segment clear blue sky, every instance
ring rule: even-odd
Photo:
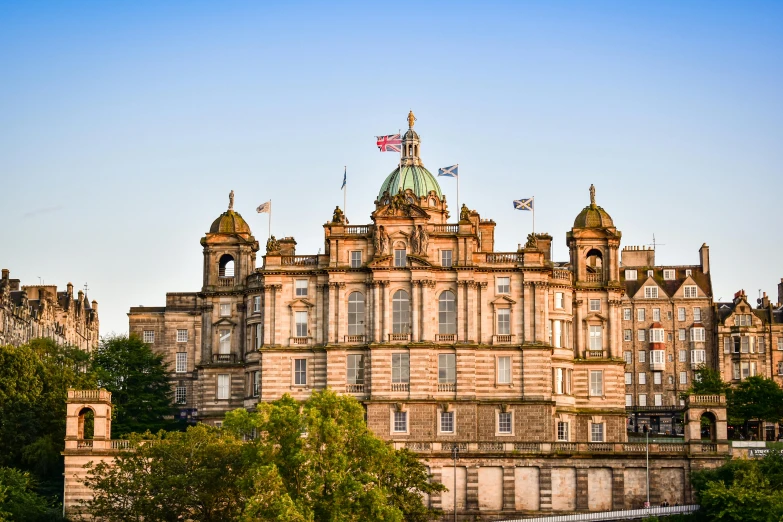
[[[90,284],[89,298],[99,300],[102,332],[126,332],[129,306],[163,304],[166,291],[196,291],[201,287],[201,236],[226,207],[228,191],[235,190],[237,206],[263,245],[267,234],[266,215],[255,214],[257,204],[274,199],[273,234],[296,236],[299,253],[315,253],[323,244],[323,225],[341,199],[342,166],[348,165],[348,216],[353,224],[367,223],[379,186],[396,164],[396,155],[378,153],[373,136],[403,129],[409,108],[417,114],[424,163],[429,169],[460,163],[462,201],[497,223],[496,250],[514,250],[530,230],[531,214],[512,210],[511,199],[536,196],[536,229],[553,234],[555,258],[566,260],[565,234],[588,201],[588,185],[596,184],[598,203],[611,213],[627,246],[659,242],[658,263],[696,264],[701,243],[711,245],[714,297],[728,299],[742,287],[754,298],[760,288],[774,295],[782,274],[780,230],[783,147],[783,2],[333,2],[5,2],[0,5],[0,264],[25,283]],[[453,179],[441,183],[451,202],[457,198]]]

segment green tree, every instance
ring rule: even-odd
[[[140,433],[149,430],[155,432],[162,430],[179,428],[180,424],[174,420],[173,393],[168,377],[168,369],[161,354],[156,354],[137,336],[116,336],[103,339],[93,355],[92,366],[99,386],[111,392],[114,409],[114,417],[112,427],[112,436],[117,437],[134,432]]]
[[[442,484],[430,482],[426,467],[408,450],[395,450],[371,433],[365,424],[363,407],[355,399],[326,390],[314,394],[302,404],[287,395],[275,402],[259,404],[256,414],[238,410],[227,415],[224,426],[238,435],[253,433],[261,434],[248,446],[250,453],[247,460],[255,463],[250,474],[250,494],[244,520],[282,520],[322,522],[371,520],[424,522],[437,516],[437,512],[424,506],[421,495],[446,490]]]
[[[147,522],[184,520],[199,521],[225,521],[238,519],[244,506],[244,497],[241,490],[249,463],[246,458],[245,443],[231,432],[200,424],[189,428],[184,432],[161,432],[157,434],[131,435],[131,447],[136,449],[121,454],[113,464],[100,463],[90,468],[85,484],[95,492],[92,499],[83,503],[85,510],[97,520],[104,522],[142,521]]]
[[[50,501],[35,492],[35,483],[30,473],[7,467],[0,467],[0,522],[10,521],[19,522],[47,522],[61,519],[59,512],[59,508],[51,504]]]
[[[746,423],[750,420],[757,420],[777,423],[783,419],[783,389],[771,379],[767,379],[760,376],[755,376],[745,379],[734,387],[729,389],[727,396],[727,412],[731,423]]]
[[[702,364],[694,373],[694,377],[691,388],[686,392],[689,394],[709,395],[726,393],[728,386],[722,379],[720,372]]]

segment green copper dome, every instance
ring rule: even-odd
[[[414,194],[420,197],[427,195],[431,191],[435,191],[439,198],[442,197],[442,192],[440,187],[434,176],[424,167],[420,165],[404,165],[400,168],[397,168],[386,178],[381,187],[378,196],[379,201],[385,191],[392,195],[397,194],[400,190],[404,191],[408,189],[412,190]]]
[[[614,227],[613,219],[602,207],[592,204],[583,209],[574,221],[574,228],[609,228]]]
[[[226,233],[251,234],[250,228],[240,214],[231,210],[229,210],[222,214],[213,222],[210,228],[210,233]]]

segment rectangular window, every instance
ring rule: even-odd
[[[565,372],[563,368],[553,368],[553,393],[558,394],[563,394],[564,390],[564,374]]]
[[[739,362],[734,362],[732,366],[733,374],[733,379],[736,380],[740,380],[740,366]]]
[[[261,296],[254,296],[253,299],[253,313],[257,313],[261,311]]]
[[[403,384],[409,383],[409,376],[410,372],[409,367],[409,353],[396,353],[392,355],[392,383]]]
[[[687,362],[687,350],[680,350],[679,353],[679,362]]]
[[[394,249],[394,267],[407,267],[407,257],[405,249]]]
[[[678,321],[685,321],[686,319],[686,312],[684,307],[678,307]]]
[[[659,321],[661,320],[660,315],[660,309],[658,308],[653,308],[653,321]]]
[[[604,423],[591,423],[591,442],[604,442]]]
[[[744,353],[748,353],[749,351],[749,338],[746,336],[742,336],[741,338],[740,336],[741,346],[741,352]]]
[[[647,276],[650,277],[654,277],[654,270],[648,270],[647,272]]]
[[[638,278],[637,270],[633,269],[626,269],[624,275],[625,273],[625,279],[628,280],[637,280]]]
[[[777,350],[782,351],[783,351],[783,337],[778,337],[777,340]]]
[[[601,303],[600,299],[590,299],[589,302],[589,310],[592,312],[599,312],[601,309]]]
[[[633,352],[629,351],[625,351],[624,354],[624,356],[626,364],[632,364],[633,360]]]
[[[498,412],[498,433],[507,434],[512,433],[512,412]]]
[[[183,386],[177,386],[176,389],[175,396],[175,400],[176,404],[185,404],[186,402],[187,389]]]
[[[222,400],[229,399],[230,387],[230,374],[219,374],[217,377],[217,399]]]
[[[751,326],[751,316],[748,314],[740,314],[742,315],[737,315],[735,319],[735,325],[738,326]]]
[[[144,331],[143,332],[143,339],[144,343],[151,344],[153,344],[155,339],[155,331],[146,330]]]
[[[701,320],[701,311],[700,307],[694,307],[693,310],[693,318],[694,322],[700,322]]]
[[[638,384],[641,385],[646,385],[646,373],[642,372],[638,374]]]
[[[590,396],[603,396],[603,370],[590,370]]]
[[[219,354],[227,354],[231,353],[231,329],[219,329]]]
[[[750,376],[750,372],[749,363],[747,362],[741,362],[741,375],[742,379],[745,379]]]
[[[561,321],[557,320],[550,321],[552,328],[551,334],[553,338],[550,342],[555,348],[562,348],[562,334]]]
[[[632,385],[633,383],[633,373],[629,372],[625,372],[625,384],[628,385]]]
[[[590,350],[603,350],[602,337],[602,326],[598,325],[590,325],[589,328]]]
[[[679,373],[679,383],[682,384],[687,384],[687,373],[686,371],[682,371],[680,372]]]
[[[691,362],[695,364],[703,364],[706,362],[705,355],[705,350],[692,350],[691,353]]]
[[[296,279],[295,282],[295,297],[306,297],[308,294],[308,279]]]
[[[658,371],[654,372],[653,373],[653,383],[654,385],[658,385],[662,384],[662,372]]]
[[[351,268],[361,268],[362,264],[362,251],[351,251]]]
[[[696,298],[697,296],[697,287],[694,285],[688,285],[684,286],[684,297],[687,298]]]
[[[346,359],[347,371],[347,383],[360,385],[364,384],[364,358],[363,354],[349,354]]]
[[[650,350],[650,362],[653,364],[665,364],[665,350]],[[660,385],[660,382],[655,383]]]
[[[263,323],[257,323],[254,327],[255,333],[254,331],[255,339],[255,350],[260,350],[263,343]]]
[[[639,355],[638,360],[639,363],[643,363],[646,362],[646,351],[642,351],[644,350],[638,352]]]
[[[510,277],[497,277],[496,281],[497,283],[497,294],[510,294]]]
[[[724,336],[723,341],[723,350],[725,354],[731,353],[732,344],[733,344],[730,336]]]
[[[631,320],[632,318],[632,312],[631,308],[624,308],[623,311],[623,320]]]
[[[639,394],[638,397],[638,405],[641,406],[647,406],[646,395],[647,394]]]
[[[646,288],[645,286],[645,298],[650,298],[657,299],[658,297],[658,287],[651,286],[647,286]]]
[[[558,309],[563,309],[564,307],[564,293],[562,292],[555,292],[555,308]]]
[[[176,355],[176,365],[175,369],[177,373],[183,373],[187,372],[187,353],[183,352],[178,352]]]
[[[783,361],[777,363],[777,374],[779,375],[783,375]]]
[[[456,354],[439,354],[438,359],[438,380],[439,384],[452,384],[456,383]]]
[[[251,383],[252,387],[251,391],[253,397],[258,397],[260,389],[260,383],[261,371],[254,371],[251,375],[252,380]]]
[[[307,385],[307,359],[294,359],[294,385],[305,386]]]
[[[632,330],[630,329],[625,329],[623,330],[624,334],[624,341],[632,341]]]
[[[626,407],[634,406],[633,405],[633,403],[632,394],[626,394],[625,397],[625,403]]]
[[[511,384],[511,356],[503,356],[497,358],[497,380],[498,384]]]
[[[640,341],[645,341],[646,335],[646,330],[642,329],[638,329],[640,330],[637,330],[637,340]]]
[[[231,315],[231,304],[229,303],[221,303],[220,306],[220,316],[222,317],[226,317]]]
[[[660,328],[654,328],[650,330],[650,342],[655,343],[664,343],[664,330]]]
[[[684,329],[678,329],[678,337],[679,341],[685,341],[686,339],[686,329],[682,328]]]
[[[654,394],[654,405],[657,406],[662,406],[662,394]]]
[[[645,309],[637,309],[637,321],[640,322],[644,322],[645,320]]]
[[[757,339],[757,350],[760,354],[765,352],[765,338],[761,336],[760,335]]]
[[[695,327],[691,329],[691,342],[701,342],[705,341],[705,328],[701,327]]]
[[[510,309],[506,308],[502,308],[497,310],[497,335],[510,335],[511,332],[510,327]]]
[[[443,433],[454,433],[454,412],[440,412],[440,431]]]
[[[565,382],[566,387],[565,392],[566,394],[571,395],[572,393],[572,388],[571,384],[572,380],[572,374],[573,370],[569,369],[565,371],[566,384]]]
[[[394,414],[394,432],[402,433],[407,432],[407,412],[403,412],[395,411]]]
[[[669,269],[664,269],[663,272],[663,279],[666,280],[674,280],[675,278],[675,270]]]
[[[560,421],[557,424],[557,441],[567,442],[569,439],[569,423]]]
[[[185,329],[178,329],[177,332],[177,342],[187,342],[188,340],[188,331]]]
[[[453,263],[452,262],[452,250],[441,250],[441,265],[444,267],[451,267]]]
[[[296,337],[308,337],[308,315],[307,311],[295,311],[295,329]]]

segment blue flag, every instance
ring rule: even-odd
[[[341,187],[340,187],[341,189],[345,188],[347,181],[347,167],[346,170],[344,172],[344,176]]]
[[[533,202],[534,198],[531,198],[516,200],[513,201],[514,208],[520,210],[533,211]]]
[[[449,167],[439,168],[438,172],[438,176],[453,177],[458,177],[458,164]]]

